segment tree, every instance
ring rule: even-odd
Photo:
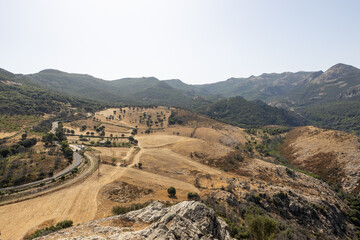
[[[27,134],[25,133],[21,135],[22,140],[25,140],[27,138]]]
[[[70,147],[66,147],[63,149],[64,155],[68,160],[70,164],[71,162],[72,164],[73,156],[73,151]]]
[[[46,134],[44,137],[43,135],[42,141],[48,144],[52,144],[52,142],[57,140],[57,138],[53,133],[50,133]]]
[[[170,196],[171,197],[175,197],[176,193],[176,189],[174,187],[170,187],[170,189],[169,187],[167,191]]]
[[[71,130],[71,134],[74,135],[75,133],[75,131],[73,130]]]
[[[128,138],[130,142],[133,142],[134,141],[134,137],[133,136],[129,136]]]
[[[142,163],[141,162],[138,164],[138,168],[141,169],[142,169]]]

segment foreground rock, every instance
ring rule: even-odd
[[[145,208],[125,214],[97,220],[81,225],[67,229],[39,238],[37,239],[60,239],[64,238],[69,239],[170,239],[225,239],[223,240],[232,239],[227,229],[227,224],[220,218],[216,217],[215,212],[210,208],[199,202],[189,201],[185,201],[167,208],[161,202],[154,202]]]

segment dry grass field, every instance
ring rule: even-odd
[[[138,126],[138,135],[133,136],[138,140],[138,147],[93,147],[91,153],[96,162],[98,155],[103,160],[108,163],[114,158],[115,164],[100,164],[100,178],[96,171],[84,181],[61,190],[28,200],[0,207],[0,229],[2,239],[21,239],[24,235],[50,223],[71,219],[75,225],[94,219],[111,215],[112,206],[127,206],[133,203],[143,203],[150,200],[160,200],[174,202],[186,200],[188,192],[195,192],[204,197],[224,189],[230,189],[238,197],[242,197],[254,190],[266,194],[271,195],[280,191],[291,191],[304,197],[310,201],[316,202],[325,199],[330,202],[336,199],[325,183],[304,174],[296,173],[296,177],[289,175],[285,167],[245,156],[242,160],[238,160],[225,171],[222,167],[232,161],[231,154],[235,152],[235,146],[243,146],[250,136],[245,133],[243,129],[216,122],[214,120],[192,114],[180,109],[178,114],[187,118],[184,125],[168,125],[167,120],[171,111],[167,108],[143,109],[123,108],[121,115],[118,109],[108,109],[95,114],[96,120],[90,119],[65,124],[65,128],[71,128],[78,132],[83,125],[90,127],[101,124],[114,135],[118,135],[125,130],[129,133],[133,127]],[[166,119],[162,128],[152,127],[152,133],[144,133],[149,127],[139,123],[139,116],[144,116],[144,111],[146,116],[150,115],[154,116],[162,114]],[[176,198],[170,198],[166,190],[173,185],[177,191]],[[290,147],[299,151],[306,147],[301,145],[303,140],[299,141],[295,140],[295,145]],[[126,160],[127,166],[120,166],[122,160]],[[315,137],[310,133],[307,138]],[[344,146],[339,152],[345,152]],[[322,151],[314,148],[313,151]],[[113,115],[114,119],[108,120]],[[138,168],[141,162],[142,168]]]

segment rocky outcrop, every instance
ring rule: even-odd
[[[70,239],[170,239],[220,239],[232,239],[227,229],[227,224],[220,218],[216,217],[215,212],[202,203],[193,201],[185,201],[170,207],[165,207],[161,202],[154,202],[145,208],[125,214],[97,220],[81,225],[60,231],[37,239],[59,239],[63,238]]]
[[[352,99],[350,98],[360,97],[360,84],[358,85],[357,85],[353,87],[349,88],[345,91],[341,93],[338,97],[339,100]]]

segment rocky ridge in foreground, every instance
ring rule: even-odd
[[[37,239],[130,239],[211,239],[228,240],[232,239],[227,229],[227,224],[220,218],[218,218],[213,210],[200,202],[190,201],[185,201],[166,208],[161,202],[154,202],[145,208],[139,210],[116,216],[100,219],[54,233]]]

